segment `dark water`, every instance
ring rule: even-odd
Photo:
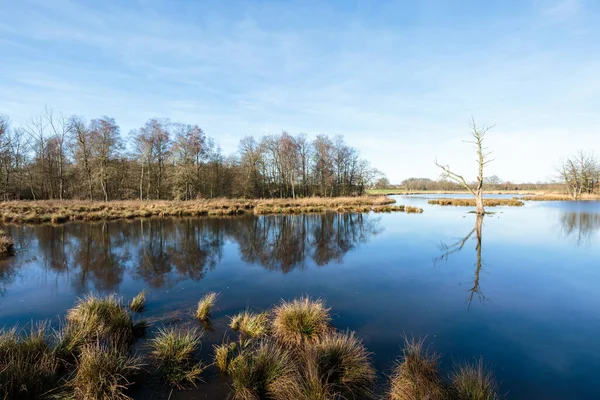
[[[520,208],[499,208],[479,221],[464,208],[428,206],[426,197],[398,197],[398,203],[423,206],[424,214],[364,214],[249,217],[230,219],[158,219],[104,223],[5,227],[23,249],[17,256],[0,262],[0,327],[48,318],[57,321],[78,297],[90,292],[102,293],[117,292],[128,299],[145,288],[149,294],[145,316],[157,326],[170,323],[195,324],[190,315],[199,298],[208,291],[222,292],[213,320],[215,330],[203,340],[203,352],[208,358],[213,343],[220,343],[228,317],[247,307],[265,309],[278,302],[305,294],[326,299],[332,310],[336,328],[355,330],[371,352],[380,374],[389,373],[399,353],[403,334],[427,336],[432,348],[441,353],[444,374],[454,361],[470,360],[481,355],[492,366],[509,399],[600,399],[600,221],[600,203],[531,202]],[[198,390],[174,393],[171,398],[191,399],[218,398],[228,393],[227,382],[210,372]],[[137,390],[135,398],[162,397],[151,386]]]

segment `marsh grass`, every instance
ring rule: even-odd
[[[142,291],[137,295],[133,298],[129,305],[130,309],[135,312],[139,312],[143,311],[145,307],[146,301],[145,291]]]
[[[280,344],[270,340],[264,340],[241,353],[231,361],[229,372],[233,382],[234,398],[240,400],[250,400],[266,398],[283,399],[284,389],[294,384],[297,373],[293,355]]]
[[[69,349],[73,350],[75,346],[96,341],[111,342],[112,344],[126,347],[132,345],[139,333],[139,328],[134,323],[131,315],[123,305],[121,298],[113,294],[105,297],[99,297],[92,295],[88,295],[78,301],[74,307],[67,312],[66,321],[67,321],[65,337],[70,341]]]
[[[455,366],[451,376],[451,387],[457,400],[495,400],[500,399],[498,392],[498,385],[492,373],[485,367],[482,357],[472,364],[466,363],[461,363]]]
[[[405,212],[408,213],[414,213],[419,214],[423,213],[423,209],[418,207],[408,206],[405,207]]]
[[[211,311],[214,307],[217,300],[220,294],[213,292],[209,292],[201,298],[202,299],[198,302],[197,309],[195,315],[196,319],[203,321],[208,320]]]
[[[308,297],[303,297],[289,302],[283,301],[273,309],[273,332],[275,337],[282,342],[290,344],[301,344],[305,342],[315,342],[331,331],[329,310],[322,299],[313,300]]]
[[[373,207],[382,206],[394,203],[394,199],[384,196],[357,196],[355,197],[337,197],[331,198],[313,197],[297,199],[227,199],[223,198],[213,199],[202,199],[190,201],[139,201],[135,200],[102,202],[94,202],[73,200],[57,201],[53,200],[35,201],[19,201],[1,202],[0,207],[0,214],[2,221],[13,223],[62,223],[70,221],[84,221],[163,217],[234,216],[248,213],[261,214],[282,214],[321,213],[327,211],[335,211],[342,207],[345,212],[367,212]]]
[[[48,335],[46,324],[42,323],[34,326],[28,331],[22,331],[17,328],[0,331],[0,399],[39,399],[48,398],[59,383],[59,363],[50,343],[51,339]]]
[[[221,372],[227,372],[229,368],[230,363],[234,356],[237,349],[237,346],[235,342],[228,343],[224,343],[220,345],[214,345],[214,354],[215,364]]]
[[[248,310],[245,310],[232,317],[231,316],[229,327],[234,330],[239,331],[242,336],[246,338],[255,338],[265,336],[270,333],[271,325],[268,312],[258,313],[254,313]]]
[[[191,385],[195,386],[205,368],[201,362],[197,360],[197,354],[201,347],[201,342],[202,332],[195,328],[188,329],[162,328],[154,338],[150,340],[151,355],[156,362],[158,369],[165,381],[174,386],[180,388]]]
[[[328,334],[315,344],[305,349],[308,365],[315,364],[318,375],[322,383],[327,388],[326,393],[338,393],[346,399],[355,398],[364,398],[370,396],[372,387],[376,377],[375,371],[371,364],[370,354],[352,332],[343,333],[337,332]]]
[[[391,386],[389,394],[390,400],[412,400],[416,399],[445,400],[449,398],[448,389],[439,374],[438,365],[439,356],[425,348],[423,339],[419,340],[412,338],[405,338],[405,346],[403,350],[403,357],[397,365],[390,379]]]
[[[74,378],[69,384],[72,388],[76,399],[87,400],[95,400],[130,399],[125,393],[131,383],[130,378],[140,371],[143,365],[139,359],[120,352],[117,348],[97,343],[82,346],[77,363]]]
[[[0,256],[7,256],[12,254],[14,250],[14,242],[12,238],[8,235],[7,235],[5,231],[0,229]]]
[[[461,206],[474,207],[476,206],[475,199],[459,199],[446,198],[442,199],[434,199],[428,200],[428,204],[444,206]],[[484,206],[489,207],[504,206],[508,206],[519,207],[524,205],[524,202],[522,200],[513,198],[511,199],[489,199],[483,199]]]

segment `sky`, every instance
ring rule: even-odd
[[[124,134],[143,125],[148,118],[159,117],[198,125],[228,153],[236,151],[239,139],[249,135],[257,137],[283,132],[307,134],[311,138],[319,134],[341,135],[395,184],[408,177],[439,178],[435,159],[474,180],[477,166],[473,150],[467,143],[471,116],[480,124],[495,125],[485,139],[494,159],[486,173],[514,182],[548,181],[555,177],[554,168],[561,159],[580,149],[600,151],[600,0],[570,0],[280,1],[138,1],[0,0],[0,112],[9,116],[13,127],[28,121],[48,106],[67,115],[82,115],[90,119],[105,115],[115,118]]]

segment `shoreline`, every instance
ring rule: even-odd
[[[358,197],[342,197],[326,198],[314,197],[298,199],[219,199],[183,201],[161,200],[133,200],[101,202],[66,200],[13,201],[0,203],[0,215],[3,223],[24,224],[35,224],[48,223],[59,224],[74,221],[87,221],[132,219],[156,217],[202,217],[207,216],[220,217],[224,216],[298,214],[333,212],[394,212],[423,213],[421,208],[393,204],[397,201],[386,196],[360,196]]]

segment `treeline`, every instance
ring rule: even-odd
[[[293,136],[285,132],[256,139],[250,135],[240,141],[238,152],[227,156],[199,126],[173,122],[166,119],[150,119],[141,127],[123,135],[115,120],[105,116],[88,121],[78,116],[64,117],[47,108],[41,115],[21,126],[11,127],[8,117],[0,116],[0,198],[4,200],[27,199],[88,199],[92,200],[135,199],[171,199],[188,200],[198,198],[231,197],[255,198],[359,195],[380,175],[356,150],[344,142],[343,136],[318,135],[312,142],[303,134]]]
[[[395,185],[391,184],[386,178],[381,178],[372,186],[376,189],[404,190],[408,192],[413,191],[465,191],[464,187],[453,181],[443,179],[435,180],[427,178],[409,178],[404,180],[399,184]],[[484,178],[484,190],[511,190],[515,191],[524,190],[537,190],[560,191],[564,189],[563,183],[513,183],[509,181],[505,181],[494,175]],[[477,185],[474,182],[472,186]]]
[[[574,199],[580,198],[582,194],[590,194],[594,193],[600,189],[600,162],[594,153],[582,150],[562,161],[557,170],[559,178],[565,185],[570,196]]]

